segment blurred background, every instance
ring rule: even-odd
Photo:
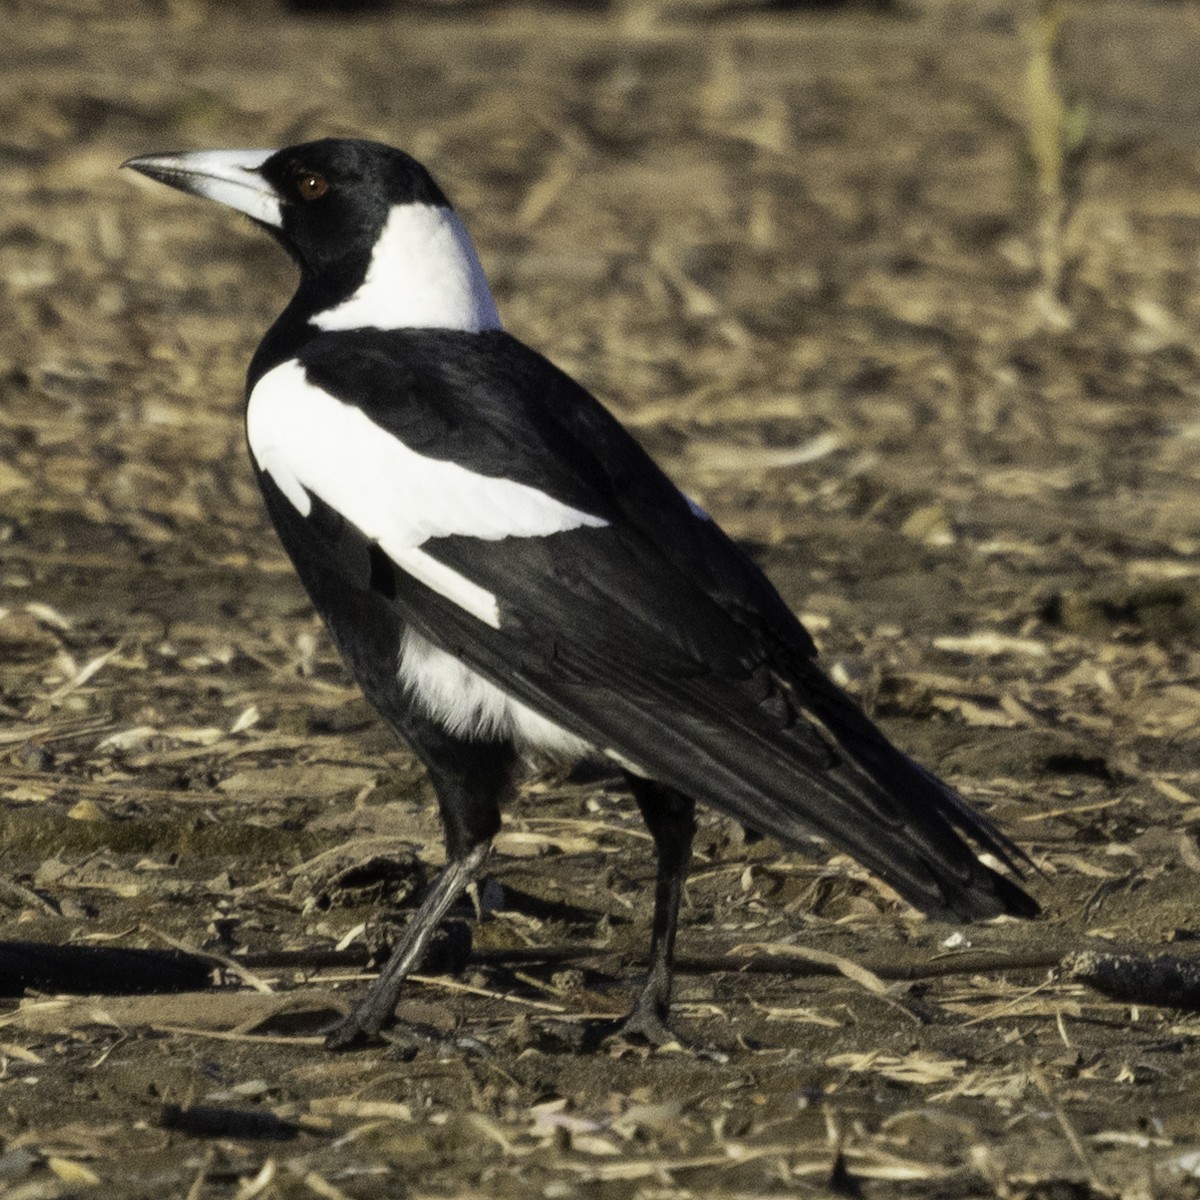
[[[336,134],[375,137],[408,149],[432,168],[474,231],[508,327],[594,387],[741,536],[773,545],[824,512],[927,526],[945,541],[1015,497],[1023,520],[1059,525],[1063,491],[1119,492],[1132,509],[1085,508],[1086,523],[1186,540],[1192,513],[1187,498],[1155,493],[1149,475],[1188,467],[1191,441],[1158,437],[1165,419],[1186,432],[1195,372],[1199,19],[1194,3],[788,3],[436,4],[92,3],[5,4],[0,253],[9,449],[0,488],[20,507],[25,484],[42,492],[47,468],[97,524],[195,518],[209,538],[253,509],[235,427],[245,360],[291,288],[290,266],[249,224],[184,199],[140,190],[113,168],[129,155],[163,149],[279,145]],[[47,421],[86,458],[49,453]]]
[[[195,571],[224,560],[279,567],[240,446],[244,364],[293,286],[291,264],[246,221],[117,173],[124,158],[155,150],[280,145],[335,134],[375,137],[408,149],[433,169],[475,235],[508,328],[581,379],[631,425],[681,483],[757,553],[832,644],[857,648],[874,624],[924,636],[965,634],[982,621],[1103,633],[1126,619],[1156,636],[1195,633],[1197,255],[1200,250],[1200,15],[1195,4],[1021,2],[516,4],[87,2],[9,3],[0,82],[6,118],[0,145],[3,414],[0,488],[14,600],[36,581],[19,553],[87,545],[97,572],[43,581],[83,612],[158,626],[177,617],[139,567],[175,563]]]

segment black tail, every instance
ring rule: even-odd
[[[741,821],[747,826],[796,846],[820,835],[873,871],[916,907],[941,919],[972,920],[1008,914],[1032,918],[1041,910],[1020,885],[981,861],[964,836],[1016,875],[1029,858],[985,818],[970,808],[951,788],[891,744],[854,701],[829,680],[810,659],[793,665],[793,679],[770,678],[771,694],[751,701],[743,689],[718,689],[711,678],[686,698],[648,711],[644,696],[620,716],[621,732],[607,742],[655,778]],[[611,697],[607,717],[611,720],[627,698]]]
[[[1039,914],[1040,906],[1016,883],[983,864],[953,831],[967,836],[982,850],[991,854],[1017,875],[1023,865],[1033,865],[1025,852],[932,773],[896,748],[856,704],[812,664],[805,674],[805,698],[811,710],[853,763],[876,787],[891,796],[897,808],[908,814],[919,847],[925,841],[938,855],[938,862],[952,861],[959,869],[946,874],[938,872],[948,912],[965,919],[980,919],[1005,914],[1031,918]],[[906,898],[923,908],[922,902],[893,883]],[[966,865],[965,877],[958,873]]]

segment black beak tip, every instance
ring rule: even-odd
[[[119,165],[118,170],[124,170],[128,169],[148,177],[155,178],[154,174],[146,158],[142,156],[136,156],[126,160]]]

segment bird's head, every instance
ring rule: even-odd
[[[222,203],[246,214],[270,232],[293,257],[314,294],[315,324],[328,328],[423,326],[480,329],[498,327],[499,319],[471,240],[443,193],[425,167],[407,153],[380,143],[355,139],[324,139],[278,150],[225,150],[156,154],[132,158],[122,165],[177,189]]]

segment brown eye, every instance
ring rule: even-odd
[[[328,182],[321,174],[313,172],[307,172],[297,176],[295,183],[296,188],[301,198],[307,201],[319,199],[328,191]]]

